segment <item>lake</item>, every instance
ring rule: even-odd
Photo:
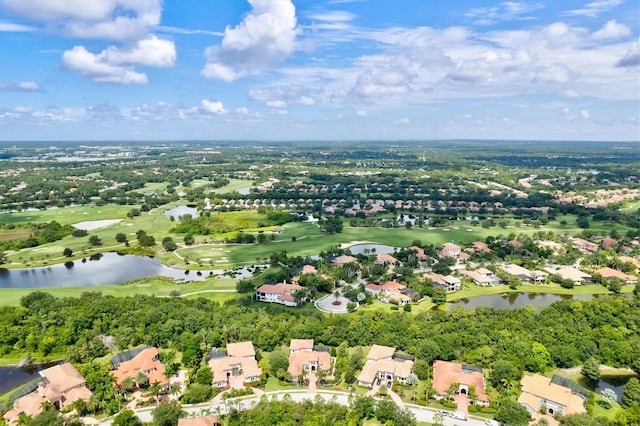
[[[183,216],[187,214],[194,218],[199,216],[198,210],[194,207],[190,207],[185,205],[186,206],[178,206],[168,210],[164,211],[163,214],[172,217],[176,220],[178,220],[180,216]]]
[[[477,296],[468,298],[459,299],[450,303],[450,309],[462,308],[465,310],[472,310],[481,307],[489,307],[501,309],[515,309],[527,306],[544,307],[556,302],[566,300],[579,300],[583,301],[598,297],[598,295],[565,295],[542,293],[517,292],[502,294]],[[625,298],[630,295],[624,295]]]
[[[185,270],[170,268],[154,258],[131,255],[121,255],[109,252],[66,263],[36,268],[18,269],[0,269],[0,288],[21,288],[64,287],[96,286],[110,284],[119,284],[130,280],[155,276],[161,276],[192,281],[204,280],[209,274],[207,270],[198,275],[194,270],[185,275]]]

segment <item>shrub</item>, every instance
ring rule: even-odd
[[[491,414],[493,414],[497,412],[497,409],[490,407],[480,407],[479,411],[482,413]]]
[[[474,405],[469,405],[468,408],[468,412],[477,412],[478,410],[476,406]]]

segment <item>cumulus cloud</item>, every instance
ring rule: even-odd
[[[275,108],[279,109],[286,108],[288,104],[287,103],[286,101],[278,100],[270,100],[266,102],[266,106],[270,108]]]
[[[104,38],[114,40],[128,40],[145,36],[152,27],[159,26],[162,8],[162,0],[63,0],[0,0],[0,4],[12,13],[21,17],[36,20],[60,27],[63,33],[70,37],[91,38]]]
[[[368,113],[366,111],[362,110],[358,110],[356,113],[357,116],[360,117],[367,117],[368,115]]]
[[[301,105],[310,106],[312,106],[316,104],[316,102],[313,98],[306,96],[301,96],[298,100],[297,102]]]
[[[233,28],[227,26],[221,44],[208,47],[205,51],[207,62],[202,71],[203,76],[214,79],[219,79],[230,82],[256,72],[290,55],[295,50],[296,28],[297,23],[294,5],[291,0],[248,0],[252,8],[242,22]]]
[[[148,80],[146,74],[137,72],[133,66],[170,67],[174,65],[176,57],[175,43],[152,36],[147,39],[141,40],[126,48],[110,46],[98,54],[91,53],[83,46],[77,46],[64,52],[62,60],[65,68],[91,78],[96,82],[126,84],[146,84]]]
[[[593,33],[592,37],[597,40],[614,39],[630,35],[631,31],[629,27],[614,20],[610,20],[599,30]]]
[[[406,117],[404,117],[394,123],[397,124],[402,125],[406,125],[410,124],[410,119]]]
[[[235,110],[235,112],[238,114],[244,115],[248,115],[250,112],[248,108],[246,107],[240,107]]]
[[[590,117],[590,115],[588,111],[586,110],[581,110],[580,113],[581,118],[585,119],[589,119]]]
[[[0,90],[5,91],[37,91],[41,89],[38,83],[34,81],[22,81],[17,83],[8,82],[0,83]]]
[[[214,114],[222,114],[226,113],[226,111],[222,102],[218,101],[211,101],[207,99],[203,99],[201,102],[201,109],[207,113]]]
[[[640,41],[636,41],[628,50],[623,57],[619,59],[616,63],[616,67],[621,68],[640,66]]]

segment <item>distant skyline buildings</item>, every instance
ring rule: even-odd
[[[611,140],[640,141],[640,4],[637,0],[487,1],[426,2],[421,0],[213,0],[205,2],[187,2],[176,0],[0,0],[0,141],[49,140],[246,140],[265,141],[494,139],[507,140]]]

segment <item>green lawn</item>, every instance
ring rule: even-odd
[[[229,179],[229,184],[223,187],[214,189],[211,191],[212,193],[221,194],[232,192],[244,188],[253,187],[253,181],[249,180],[233,179]]]
[[[36,290],[49,293],[56,297],[79,297],[82,293],[94,291],[107,295],[122,297],[144,294],[162,297],[169,297],[172,291],[176,290],[190,298],[203,297],[212,300],[223,302],[237,297],[237,293],[227,291],[235,289],[235,280],[210,278],[202,282],[198,282],[179,284],[174,283],[171,279],[160,277],[154,277],[137,280],[119,285],[109,285],[86,287],[71,287],[24,289],[0,289],[0,299],[3,305],[18,306],[22,297]],[[196,292],[204,292],[196,294],[189,295]],[[214,292],[210,290],[217,290],[221,292]]]
[[[127,212],[134,206],[106,205],[104,206],[79,206],[45,210],[10,213],[4,213],[0,214],[0,222],[7,224],[34,223],[56,221],[63,225],[87,221],[125,218]]]

